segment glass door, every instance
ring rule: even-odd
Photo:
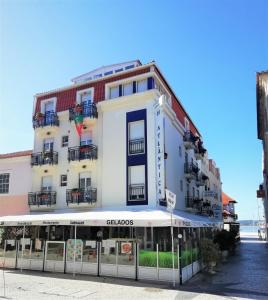
[[[64,272],[65,256],[65,242],[57,241],[48,241],[46,242],[45,261],[45,266],[44,270],[46,271],[59,272]]]

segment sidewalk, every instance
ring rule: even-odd
[[[234,299],[268,299],[268,248],[265,242],[259,240],[256,234],[249,233],[241,235],[241,243],[237,248],[237,254],[234,256],[229,258],[227,262],[221,265],[217,274],[212,275],[201,273],[196,276],[183,286],[183,291],[193,291],[203,293],[197,299],[222,299],[228,297]]]

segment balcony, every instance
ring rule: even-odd
[[[66,192],[66,200],[67,206],[72,206],[76,207],[80,206],[95,206],[95,205],[97,201],[97,189],[95,188],[88,188],[86,189],[76,188],[74,189],[68,189]]]
[[[186,131],[183,138],[185,148],[188,149],[196,149],[196,142],[198,139],[199,138],[194,135],[193,135],[191,131]]]
[[[46,191],[41,191],[39,192],[32,193],[28,193],[28,205],[29,205],[31,210],[38,209],[52,209],[56,204],[56,192]]]
[[[198,160],[202,159],[203,157],[204,159],[204,156],[207,150],[203,147],[203,143],[199,138],[198,141],[196,143],[195,154],[195,158]]]
[[[133,185],[129,185],[128,190],[129,188],[129,201],[136,201],[145,200],[145,185],[143,184],[131,184]]]
[[[206,185],[206,181],[209,179],[208,176],[207,176],[204,174],[199,174],[201,175],[197,175],[196,178],[196,185],[197,187],[204,186]]]
[[[143,154],[145,151],[144,142],[144,138],[140,138],[142,139],[138,139],[130,140],[129,143],[129,153],[130,155],[135,154],[133,155],[138,154]]]
[[[78,162],[86,160],[96,160],[97,158],[97,146],[96,146],[92,144],[91,145],[87,145],[75,147],[72,147],[68,148],[68,161],[71,162]]]
[[[197,178],[197,177],[199,170],[198,165],[194,163],[187,163],[187,161],[184,165],[184,169],[185,177],[190,180],[193,179]]]
[[[259,189],[257,191],[257,198],[265,198],[265,190],[263,189],[263,185],[261,185],[263,184],[259,185]]]
[[[194,198],[192,197],[187,196],[186,198],[185,196],[185,204],[186,208],[193,208],[194,202]]]
[[[73,108],[69,108],[69,119],[70,121],[75,120],[76,117],[78,116],[82,116],[83,118],[83,122],[85,125],[89,125],[92,124],[93,121],[98,118],[98,114],[96,104],[94,103],[89,104],[87,103],[83,103],[82,105],[78,104],[74,107]]]
[[[33,128],[36,129],[37,133],[43,131],[43,128],[47,129],[48,126],[50,126],[50,130],[56,130],[59,126],[59,121],[58,116],[55,112],[51,111],[43,114],[44,113],[38,112],[33,118]]]
[[[207,199],[211,199],[209,200],[214,199],[218,199],[218,194],[216,192],[212,191],[204,191],[203,193],[203,197]]]
[[[58,164],[58,152],[52,151],[48,151],[50,152],[40,152],[31,154],[31,166],[41,166],[45,165],[46,166],[50,165],[54,165]]]

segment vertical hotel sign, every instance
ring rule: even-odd
[[[157,177],[156,180],[157,195],[158,205],[165,197],[165,187],[164,166],[164,122],[161,104],[163,100],[163,96],[159,97],[159,101],[155,107],[155,130],[156,152],[156,173]]]

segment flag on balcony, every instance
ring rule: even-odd
[[[81,115],[77,115],[74,119],[77,132],[79,136],[81,136],[83,127],[83,116]]]

